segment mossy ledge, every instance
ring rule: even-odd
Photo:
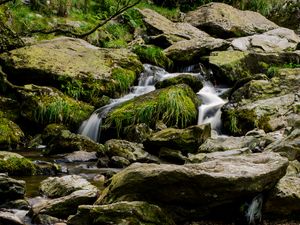
[[[197,114],[197,108],[199,104],[199,101],[197,97],[190,87],[184,84],[179,85],[171,86],[167,88],[157,90],[124,103],[111,111],[108,115],[105,121],[104,126],[105,129],[112,128],[117,130],[118,135],[123,134],[125,130],[139,123],[144,123],[152,127],[154,127],[156,121],[160,120],[169,127],[175,127],[184,128],[196,122]]]

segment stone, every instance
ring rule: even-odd
[[[0,94],[0,109],[1,107],[0,113],[0,117],[2,117],[6,118],[15,122],[16,121],[19,119],[20,119],[20,104],[15,100],[11,98],[2,96]],[[0,84],[2,85],[1,82]]]
[[[195,38],[193,39],[180,41],[175,43],[169,47],[164,50],[165,55],[175,62],[180,63],[188,64],[192,64],[194,62],[199,62],[199,58],[203,57],[201,56],[209,55],[210,52],[216,51],[220,51],[225,50],[230,46],[229,42],[228,42],[224,40],[211,37],[205,37],[201,38]]]
[[[0,53],[7,51],[24,46],[24,43],[19,36],[6,25],[4,24],[2,20],[1,19],[0,26]]]
[[[37,215],[44,214],[62,219],[66,219],[69,215],[75,214],[79,205],[89,204],[93,204],[97,197],[97,191],[91,190],[77,190],[68,195],[58,198],[47,200],[42,201],[37,203],[33,205],[29,212],[29,216],[36,217]]]
[[[30,160],[16,153],[3,151],[0,151],[0,173],[8,173],[8,175],[22,176],[27,175],[33,175],[37,174],[37,166]]]
[[[167,128],[152,134],[144,143],[145,148],[147,151],[157,153],[160,149],[164,147],[179,150],[185,155],[188,153],[193,153],[197,152],[198,148],[204,141],[210,137],[211,133],[211,129],[210,124],[205,124],[203,125],[197,125],[191,126],[185,129]]]
[[[295,130],[291,132],[288,136],[281,140],[275,142],[269,145],[266,149],[267,151],[271,151],[280,153],[281,155],[286,157],[291,161],[296,160],[300,161],[300,129],[295,129]]]
[[[25,192],[25,181],[13,179],[13,178],[8,177],[8,175],[1,173],[0,174],[0,202],[4,203],[9,201],[24,198]]]
[[[98,158],[96,152],[77,151],[75,151],[75,152],[65,155],[63,161],[70,163],[77,162],[82,162],[97,161]]]
[[[237,50],[244,51],[251,50],[249,51],[268,52],[289,51],[293,51],[297,49],[297,46],[300,42],[300,37],[292,30],[285,28],[278,28],[273,30],[268,31],[262,34],[250,36],[234,39],[231,44],[232,44],[233,48]]]
[[[248,11],[242,11],[235,8],[229,5],[222,3],[210,3],[199,7],[195,11],[191,11],[186,14],[185,21],[202,30],[205,31],[211,35],[216,36],[220,38],[239,37],[246,36],[258,33],[262,33],[279,27],[276,24],[270,21],[260,14],[256,12]]]
[[[265,213],[268,214],[284,216],[288,216],[290,217],[294,216],[298,216],[300,211],[300,177],[286,176],[282,178],[271,192],[265,204]]]
[[[83,151],[95,153],[96,152],[99,156],[103,156],[105,153],[104,146],[101,144],[95,142],[89,138],[82,135],[73,133],[65,128],[59,125],[55,124],[49,124],[44,130],[42,136],[43,144],[47,145],[47,149],[45,151],[46,154],[53,155],[51,154],[68,153],[78,151]]]
[[[93,185],[92,185],[85,179],[80,176],[76,175],[66,175],[68,176],[58,177],[50,177],[46,179],[41,182],[40,189],[41,193],[46,196],[50,198],[56,198],[66,196],[70,194],[75,191],[82,190],[88,190],[96,193],[99,190]]]
[[[175,127],[184,128],[196,122],[198,112],[197,108],[200,102],[196,95],[188,85],[180,84],[156,90],[123,103],[111,110],[108,114],[103,124],[103,134],[108,133],[117,133],[120,138],[127,139],[127,133],[130,137],[130,130],[134,129],[134,125],[144,123],[154,129],[156,121],[160,120],[169,127]]]
[[[1,117],[1,111],[0,114],[0,149],[7,149],[18,148],[22,143],[24,136],[25,136],[23,132],[19,126],[15,123],[7,118]]]
[[[143,224],[156,225],[175,225],[174,221],[168,216],[164,212],[161,208],[155,205],[146,202],[136,201],[130,202],[122,201],[120,202],[114,203],[106,205],[91,205],[93,206],[85,205],[79,206],[77,214],[68,218],[68,224],[73,225],[85,225],[108,224],[121,225],[126,224],[145,225]]]
[[[24,225],[24,224],[20,219],[19,217],[18,217],[13,213],[12,212],[0,211],[0,224],[11,225]]]
[[[200,217],[210,212],[216,207],[238,202],[243,199],[271,189],[285,173],[288,165],[288,160],[275,153],[257,153],[253,154],[226,157],[222,157],[214,160],[196,164],[175,165],[167,164],[145,164],[135,163],[113,176],[110,185],[103,192],[95,204],[105,204],[123,201],[149,201],[160,206],[164,209],[171,208],[170,212],[176,215],[177,208],[181,213],[186,209],[186,214],[181,216],[187,218],[194,212],[194,216]]]
[[[142,65],[135,54],[126,49],[111,49],[99,48],[92,45],[81,39],[65,37],[59,37],[51,40],[42,41],[36,44],[13,50],[8,53],[1,54],[0,61],[4,72],[6,72],[10,81],[16,84],[28,84],[32,83],[37,85],[52,86],[53,84],[62,91],[74,98],[94,103],[103,95],[111,97],[116,97],[122,93],[126,93],[133,84],[137,76],[143,69]],[[95,90],[98,90],[96,94]]]
[[[159,45],[162,43],[164,44],[160,47],[167,47],[179,41],[184,40],[189,40],[195,38],[209,37],[209,35],[202,31],[194,27],[188,23],[175,23],[166,18],[158,13],[150,9],[144,9],[139,11],[142,16],[143,16],[143,20],[147,28],[147,32],[149,36],[155,37],[154,43]]]

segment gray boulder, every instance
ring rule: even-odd
[[[258,33],[262,33],[279,27],[276,24],[270,21],[260,14],[256,12],[248,11],[243,11],[236,9],[229,5],[222,3],[210,3],[205,5],[201,6],[194,11],[188,12],[185,18],[185,21],[202,30],[210,34],[221,38],[234,37],[238,37],[250,35]]]
[[[25,181],[13,179],[13,178],[8,177],[8,175],[1,173],[0,174],[0,201],[1,203],[13,200],[24,198],[25,190]]]
[[[19,217],[16,216],[13,212],[5,211],[0,211],[0,224],[7,225],[24,225],[24,224]]]
[[[119,202],[106,205],[83,205],[79,207],[76,215],[68,218],[68,224],[73,225],[85,225],[108,224],[121,225],[125,224],[146,225],[175,225],[171,218],[168,217],[161,208],[155,205],[150,204],[146,202],[135,201],[131,202],[121,201],[123,202]]]
[[[124,201],[148,201],[166,208],[172,208],[173,214],[176,214],[177,209],[188,210],[183,217],[187,216],[193,212],[199,217],[209,212],[213,208],[224,205],[237,202],[244,198],[255,195],[263,191],[270,190],[285,173],[288,165],[288,160],[275,153],[261,153],[257,154],[244,155],[220,158],[198,164],[172,165],[140,164],[138,163],[132,165],[113,176],[111,183],[104,191],[96,203],[103,204]]]

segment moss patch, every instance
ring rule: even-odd
[[[14,175],[18,176],[25,175],[35,175],[37,169],[35,165],[29,160],[17,154],[4,152],[0,152],[0,172],[3,173],[8,173],[8,175]]]
[[[109,113],[105,121],[104,126],[107,128],[112,127],[117,130],[119,134],[129,127],[139,123],[144,123],[152,127],[154,126],[157,120],[161,120],[168,126],[173,126],[182,128],[194,123],[197,116],[197,111],[198,101],[197,97],[191,89],[191,88],[186,85],[178,85],[158,90],[136,98],[121,105]]]
[[[18,146],[21,142],[21,140],[24,136],[24,134],[18,125],[6,118],[0,118],[0,148],[14,148]]]

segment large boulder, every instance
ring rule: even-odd
[[[68,218],[68,224],[73,225],[85,225],[108,224],[121,225],[125,224],[146,225],[175,225],[172,219],[165,214],[160,207],[150,204],[146,202],[137,201],[129,202],[124,201],[106,205],[85,205],[79,206],[77,214]]]
[[[168,148],[176,150],[180,150],[183,154],[187,155],[187,153],[193,153],[197,152],[198,148],[204,141],[210,137],[211,133],[211,129],[210,124],[205,124],[203,125],[199,125],[191,126],[185,129],[167,128],[152,134],[144,143],[145,148],[150,152],[159,153],[162,148]]]
[[[26,84],[31,83],[48,86],[54,86],[60,89],[72,97],[91,102],[97,102],[98,97],[104,94],[112,97],[128,91],[129,87],[134,83],[136,77],[143,69],[142,65],[136,55],[125,49],[106,49],[93,46],[83,40],[79,39],[64,37],[60,37],[52,40],[43,41],[39,43],[14,50],[8,53],[5,53],[0,56],[0,63],[7,74],[10,81],[17,84]]]
[[[234,49],[242,51],[246,51],[248,50],[262,52],[270,52],[287,51],[291,51],[296,50],[298,45],[300,42],[300,37],[292,30],[285,28],[279,28],[272,30],[268,31],[262,34],[258,34],[251,36],[238,38],[233,40],[231,44]]]
[[[137,97],[118,106],[112,109],[105,120],[104,124],[104,128],[115,128],[119,134],[125,136],[132,127],[137,124],[144,123],[153,128],[157,120],[162,120],[168,127],[175,126],[182,128],[189,126],[187,125],[195,124],[198,112],[197,109],[199,102],[199,100],[196,95],[189,86],[183,84],[179,85],[171,86],[163,89],[159,89],[142,96]]]
[[[15,123],[7,118],[1,117],[1,111],[0,113],[0,149],[7,149],[16,148],[21,144],[24,137],[24,134],[20,127]]]
[[[279,69],[273,78],[269,80],[253,80],[247,83],[233,93],[229,102],[222,107],[222,120],[224,121],[223,126],[229,132],[235,135],[243,135],[248,131],[257,128],[263,129],[268,132],[276,130],[286,126],[292,126],[295,120],[299,119],[299,99],[297,96],[299,93],[299,68],[292,69]]]
[[[143,20],[147,28],[147,32],[150,36],[152,40],[152,43],[163,48],[168,47],[173,44],[179,41],[186,40],[190,40],[196,38],[210,37],[208,34],[196,28],[188,23],[175,23],[171,21],[165,17],[154,11],[150,9],[144,9],[139,11],[143,17]]]
[[[13,200],[20,199],[24,198],[25,192],[25,181],[13,179],[13,178],[8,177],[8,175],[1,173],[0,174],[0,202],[2,203]]]
[[[18,216],[17,216],[12,212],[6,211],[2,211],[1,209],[0,214],[0,224],[17,225],[24,225],[24,224]]]
[[[33,85],[25,85],[22,89],[18,89],[18,93],[22,99],[21,110],[21,114],[24,118],[33,123],[40,126],[45,126],[52,123],[61,123],[65,125],[72,130],[77,130],[81,123],[88,118],[95,108],[83,102],[75,100],[69,97],[58,90],[54,88],[50,87],[44,87]]]
[[[65,196],[70,194],[75,191],[82,190],[88,190],[96,192],[98,191],[97,188],[85,179],[80,176],[76,175],[66,175],[68,176],[58,177],[50,177],[42,181],[40,186],[40,190],[42,194],[50,198],[56,198]]]
[[[110,184],[104,191],[96,203],[103,204],[124,201],[148,201],[170,210],[174,214],[188,210],[185,215],[176,215],[178,216],[189,217],[194,211],[194,216],[199,217],[210,212],[212,208],[239,202],[246,198],[250,197],[267,190],[271,189],[285,173],[288,165],[288,160],[275,153],[261,153],[228,157],[223,157],[197,164],[173,165],[141,164],[137,163],[132,165],[113,176]]]
[[[279,27],[276,24],[270,21],[260,14],[256,12],[248,11],[243,11],[236,9],[229,5],[222,3],[209,3],[198,8],[194,11],[188,12],[185,18],[185,21],[200,29],[205,31],[210,34],[221,38],[236,37],[246,36],[258,33],[262,33],[269,30],[274,29]]]
[[[270,214],[274,216],[281,216],[285,217],[288,216],[290,217],[295,216],[299,216],[300,208],[300,177],[286,176],[282,178],[271,192],[268,199],[267,200],[265,206],[265,213]]]

